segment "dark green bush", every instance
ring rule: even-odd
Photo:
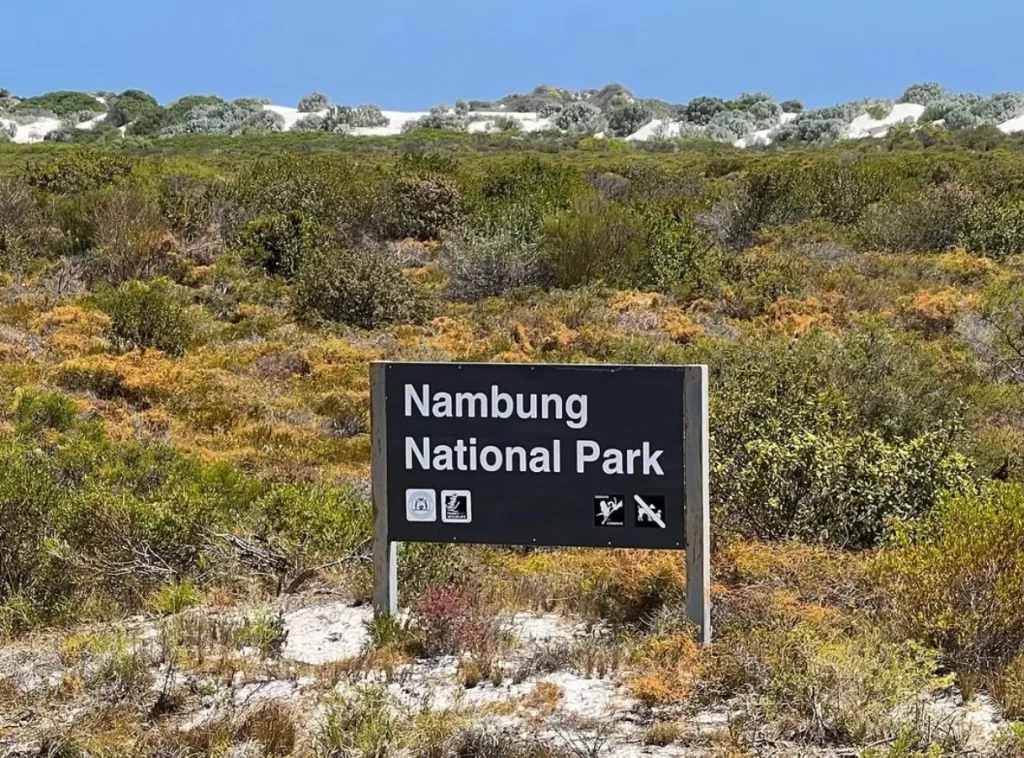
[[[861,218],[857,232],[862,246],[869,249],[891,252],[940,252],[952,248],[963,234],[968,217],[977,196],[970,189],[955,182],[946,182],[937,186],[928,188],[918,196],[903,200],[889,200],[870,206]]]
[[[67,91],[56,91],[42,95],[21,100],[17,110],[26,110],[39,109],[53,112],[60,118],[82,111],[89,111],[101,113],[107,108],[92,95],[83,92]]]
[[[216,188],[209,183],[186,174],[177,174],[162,177],[158,199],[160,211],[172,229],[186,241],[191,241],[208,232],[213,222],[213,207]]]
[[[248,223],[240,231],[234,245],[240,252],[247,263],[263,268],[270,274],[292,278],[297,274],[305,260],[317,251],[330,245],[331,237],[329,230],[313,221],[303,213],[293,211],[259,218]]]
[[[632,135],[652,120],[651,110],[642,102],[634,102],[611,107],[608,112],[608,127],[612,136],[622,138]]]
[[[405,277],[399,267],[375,252],[331,249],[320,251],[306,260],[298,273],[294,298],[296,309],[300,317],[308,321],[331,321],[369,329],[393,322],[420,322],[425,316],[426,301],[410,280]]]
[[[194,339],[194,321],[187,306],[164,279],[148,285],[135,281],[127,282],[115,290],[110,290],[102,294],[99,299],[101,307],[110,317],[109,336],[114,347],[119,350],[145,349],[150,348],[162,351],[173,356],[183,355]]]
[[[151,117],[161,110],[158,101],[146,92],[139,90],[127,90],[110,100],[107,115],[107,120],[113,127],[123,127],[144,118]]]
[[[361,172],[357,164],[347,156],[311,156],[284,155],[277,158],[255,161],[246,165],[225,192],[226,199],[236,204],[250,218],[298,211],[328,228],[357,231],[372,231],[383,222],[379,220],[384,211],[372,206],[380,197],[374,191],[379,179],[368,172]]]
[[[402,176],[387,185],[385,191],[394,200],[391,222],[385,231],[388,238],[399,239],[410,237],[423,240],[439,239],[443,232],[457,230],[464,222],[464,211],[459,189],[451,179],[438,175]]]
[[[764,227],[793,223],[809,215],[808,186],[797,167],[787,164],[782,164],[767,168],[758,168],[743,176],[732,195],[722,200],[711,213],[705,217],[705,223],[716,232],[721,244],[734,249],[742,249],[753,244],[757,232]]]

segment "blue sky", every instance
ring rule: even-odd
[[[490,99],[545,83],[578,89],[620,81],[639,95],[681,102],[699,94],[734,96],[744,90],[765,90],[781,98],[799,97],[813,107],[864,96],[897,96],[908,83],[935,79],[951,89],[985,92],[1024,89],[1024,72],[1017,55],[1024,6],[1019,0],[860,0],[854,4],[817,0],[513,0],[498,3],[483,0],[143,0],[7,2],[0,15],[6,30],[0,65],[0,86],[22,95],[57,89],[146,89],[165,102],[188,93],[214,93],[229,97],[266,95],[279,104],[294,104],[303,93],[318,89],[345,103],[374,102],[388,109],[421,109],[459,97]]]

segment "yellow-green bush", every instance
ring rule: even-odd
[[[970,672],[992,671],[1024,651],[1024,509],[1024,489],[1016,485],[991,484],[978,494],[965,494],[947,497],[933,514],[919,520],[900,524],[892,541],[877,558],[872,569],[879,586],[888,599],[885,615],[897,634],[919,639],[941,651],[953,667]]]
[[[160,281],[147,285],[133,280],[101,295],[100,305],[110,317],[109,333],[112,342],[117,348],[125,351],[140,348],[152,348],[176,357],[184,354],[192,342],[194,334],[194,321],[186,305],[168,282]]]

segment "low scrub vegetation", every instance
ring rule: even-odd
[[[189,733],[197,755],[256,740],[280,754],[561,755],[559,744],[488,734],[454,713],[407,715],[392,700],[405,665],[448,666],[463,692],[531,682],[518,707],[545,719],[568,696],[552,677],[567,672],[616,683],[645,720],[638,739],[681,747],[708,744],[686,719],[705,708],[734,714],[727,749],[780,744],[847,751],[894,748],[893,755],[937,755],[967,748],[920,716],[929,698],[986,695],[1012,720],[1024,714],[1024,530],[1024,360],[1019,179],[1024,159],[1013,141],[991,148],[918,129],[871,143],[757,152],[695,142],[663,155],[581,138],[671,115],[720,134],[778,123],[801,108],[752,93],[733,101],[699,98],[670,112],[615,87],[579,100],[547,87],[505,105],[552,110],[565,133],[540,151],[530,135],[450,135],[428,129],[361,147],[329,134],[204,138],[124,145],[3,147],[0,163],[0,636],[21,645],[42,631],[81,638],[64,646],[67,665],[116,706],[132,744],[168,747],[159,708],[143,701],[168,683],[160,708],[205,694],[174,691],[171,664],[192,666],[214,681],[245,681],[249,657],[280,674],[286,637],[278,605],[308,588],[362,602],[369,600],[369,361],[394,360],[709,365],[715,646],[701,649],[684,617],[687,562],[677,553],[402,545],[402,620],[372,622],[365,650],[328,670],[294,667],[288,675],[331,685],[317,692],[319,729],[305,733],[308,716],[284,705],[233,712]],[[203,118],[245,122],[262,104],[195,98],[165,107],[133,90],[107,98],[108,114],[150,134]],[[574,635],[519,658],[507,621],[526,611],[559,613],[580,623]],[[160,624],[172,654],[151,666],[132,637],[85,638],[84,622],[113,622],[136,614]],[[24,691],[0,680],[0,720],[29,711]],[[357,115],[317,100],[306,107],[351,126],[379,120],[371,107]],[[223,660],[181,650],[190,634],[232,650]],[[203,614],[256,603],[267,611],[216,623]],[[921,85],[902,99],[936,108],[943,93]],[[468,118],[467,103],[428,116],[436,126]],[[1008,756],[1023,742],[1008,724],[997,742]],[[82,729],[52,743],[92,751]],[[798,136],[837,116],[820,113],[794,127]],[[576,725],[569,745],[601,731]],[[359,680],[362,666],[388,681]]]

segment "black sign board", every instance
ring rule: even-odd
[[[685,547],[684,490],[684,367],[495,364],[386,363],[383,401],[374,405],[384,410],[384,439],[375,442],[384,458],[388,541],[656,548],[677,549]]]

